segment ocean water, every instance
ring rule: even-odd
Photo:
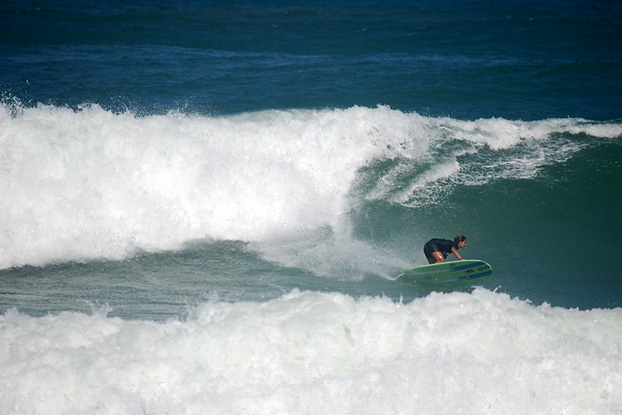
[[[622,220],[622,7],[614,1],[358,1],[315,2],[281,1],[117,1],[8,1],[0,5],[0,411],[5,414],[612,414],[622,414],[622,277],[617,256]],[[469,236],[462,256],[489,261],[495,272],[475,287],[441,291],[394,280],[404,269],[426,263],[421,246],[432,237],[450,238],[459,233]]]

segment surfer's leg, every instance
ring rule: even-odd
[[[427,258],[430,264],[439,263],[441,263],[445,261],[445,259],[441,251],[435,251],[431,253],[432,257],[429,257]]]
[[[436,260],[433,255],[433,252],[437,250],[436,245],[435,247],[431,240],[425,244],[423,249],[424,253],[425,256],[429,263],[432,264],[436,262]]]

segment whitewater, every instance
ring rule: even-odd
[[[564,162],[592,140],[621,137],[622,125],[615,122],[592,122],[581,119],[551,119],[528,122],[499,119],[462,120],[428,117],[384,107],[319,110],[264,111],[227,116],[208,116],[173,112],[163,115],[140,116],[131,112],[113,112],[92,104],[76,109],[43,105],[30,108],[3,103],[0,114],[0,269],[22,266],[94,259],[125,259],[139,252],[154,252],[180,249],[187,243],[199,240],[230,240],[254,243],[273,259],[286,263],[288,258],[277,258],[279,249],[309,240],[310,234],[329,229],[334,238],[351,241],[348,215],[365,201],[382,200],[405,207],[432,205],[457,186],[477,186],[508,177],[532,179],[543,166]]]
[[[511,414],[618,414],[622,412],[622,309],[580,311],[533,304],[480,288],[473,293],[433,294],[406,304],[379,297],[354,299],[345,295],[294,291],[278,299],[262,303],[244,302],[235,303],[209,302],[189,311],[187,319],[163,322],[131,321],[107,317],[108,307],[96,308],[91,315],[67,312],[36,318],[12,310],[0,317],[1,412],[24,414],[265,414]]]

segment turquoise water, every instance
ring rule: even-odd
[[[0,256],[0,373],[0,412],[24,414],[255,413],[615,414],[621,411],[622,278],[617,263],[617,240],[622,230],[622,30],[620,5],[612,2],[384,2],[137,2],[9,2],[0,6]],[[404,269],[425,263],[421,246],[432,237],[451,238],[459,232],[469,237],[463,256],[488,261],[495,271],[475,289],[438,293],[424,287],[393,281]]]

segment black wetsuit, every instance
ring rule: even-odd
[[[425,244],[423,249],[425,255],[427,259],[434,259],[432,252],[438,251],[442,253],[445,259],[452,252],[452,248],[458,249],[458,243],[450,240],[442,239],[432,239]]]

